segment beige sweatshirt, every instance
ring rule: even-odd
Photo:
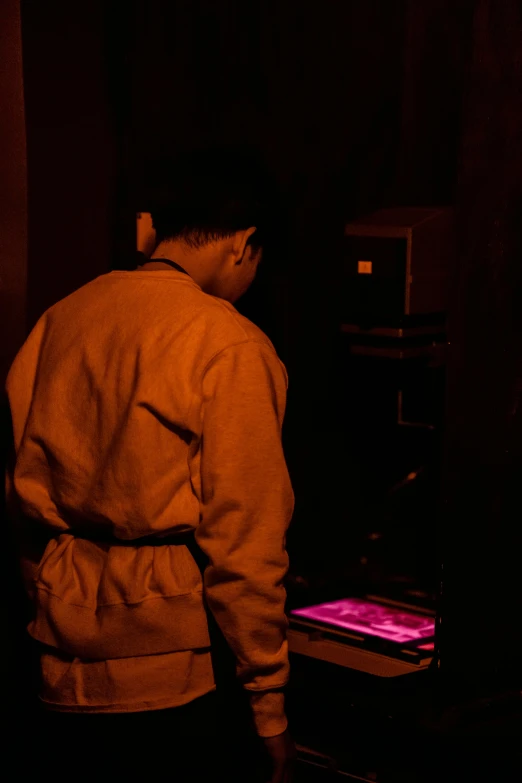
[[[37,323],[12,365],[6,387],[14,425],[14,468],[7,475],[8,501],[21,543],[23,572],[36,611],[28,632],[46,646],[42,658],[42,698],[56,709],[99,712],[148,710],[184,704],[214,688],[203,593],[236,658],[238,679],[250,693],[258,734],[270,737],[286,729],[282,691],[289,674],[283,580],[289,564],[284,542],[293,511],[294,498],[282,448],[281,433],[286,401],[287,375],[268,337],[229,304],[204,293],[187,274],[170,269],[111,273],[99,277],[49,309]],[[192,531],[209,562],[203,577],[185,545],[140,546],[139,537]],[[135,547],[95,542],[97,534],[136,541]],[[74,536],[81,530],[88,530],[90,541]]]

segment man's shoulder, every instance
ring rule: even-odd
[[[233,305],[226,301],[212,296],[204,295],[213,302],[209,307],[213,312],[213,317],[223,325],[224,329],[223,337],[225,338],[223,348],[243,343],[254,342],[262,344],[275,353],[275,349],[269,337],[255,324],[246,317],[241,314]]]

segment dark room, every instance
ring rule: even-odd
[[[522,2],[515,0],[212,0],[2,0],[0,36],[0,184],[0,341],[3,581],[4,771],[6,779],[95,780],[249,783],[510,783],[522,779],[522,523]]]

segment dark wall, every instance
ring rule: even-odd
[[[100,1],[70,3],[57,0],[49,3],[21,0],[24,65],[24,85],[27,133],[29,236],[28,271],[28,321],[30,329],[48,307],[97,275],[109,270],[113,248],[116,142],[107,67],[107,33],[104,3]]]
[[[3,65],[0,71],[0,101],[2,108],[2,120],[0,124],[0,181],[1,185],[0,208],[0,235],[2,239],[0,248],[0,381],[3,385],[9,366],[26,334],[27,239],[27,182],[26,137],[22,69],[21,24],[18,0],[6,0],[2,7],[2,24],[0,28],[0,57]]]
[[[522,597],[519,558],[522,542],[519,508],[522,467],[522,429],[520,397],[522,390],[522,90],[522,9],[519,2],[482,0],[476,3],[473,24],[473,48],[466,81],[458,192],[459,262],[456,270],[451,318],[446,461],[445,512],[443,516],[444,584],[443,660],[448,670],[472,683],[485,673],[522,685],[520,666]],[[473,649],[473,655],[464,654],[465,649]]]
[[[18,0],[6,0],[2,4],[2,23],[0,27],[0,104],[2,108],[2,120],[0,124],[0,183],[1,189],[0,214],[0,381],[2,388],[0,395],[0,465],[4,471],[11,434],[10,419],[4,402],[3,387],[8,369],[26,333],[27,233],[27,211],[25,125],[22,70],[21,24]],[[14,704],[25,706],[30,695],[29,657],[26,645],[21,643],[24,638],[23,623],[20,619],[23,603],[17,600],[20,580],[17,565],[13,562],[10,536],[5,527],[4,481],[3,476],[0,491],[0,522],[2,529],[1,599],[0,610],[4,632],[0,665],[5,676],[4,701],[5,709],[9,712]]]

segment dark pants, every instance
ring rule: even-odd
[[[63,713],[41,710],[33,736],[39,745],[30,764],[40,779],[47,772],[49,779],[70,780],[152,781],[167,780],[171,783],[199,783],[203,781],[225,781],[229,783],[260,783],[268,778],[265,770],[259,771],[264,762],[260,742],[251,728],[243,703],[230,699],[224,703],[214,692],[181,707],[151,712],[106,714]]]

